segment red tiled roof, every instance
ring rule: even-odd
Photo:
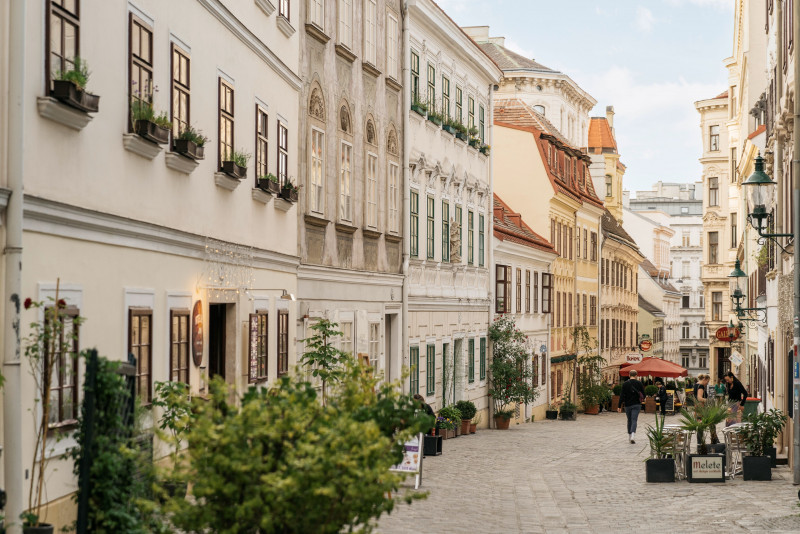
[[[497,194],[493,194],[494,208],[494,236],[503,241],[509,241],[555,254],[557,254],[551,243],[535,232],[522,220],[521,215],[515,212],[504,202],[499,198]]]
[[[722,93],[713,98],[713,99],[717,99],[728,98],[728,92],[727,90]]]
[[[748,139],[752,139],[758,135],[766,130],[766,125],[762,124],[754,131],[748,135]]]
[[[615,138],[607,119],[603,117],[591,117],[590,122],[588,136],[588,147],[590,150],[594,148],[599,149],[609,148],[616,151],[617,149]]]

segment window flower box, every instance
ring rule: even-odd
[[[442,119],[439,115],[438,113],[433,112],[429,112],[427,117],[428,121],[429,121],[437,126],[441,126],[442,124]]]
[[[264,191],[275,195],[279,195],[281,190],[278,182],[267,177],[259,177],[258,182],[258,188]]]
[[[288,182],[281,188],[280,197],[290,202],[295,203],[298,201],[298,189],[290,182]]]
[[[427,116],[426,115],[426,111],[427,111],[425,106],[417,103],[415,103],[411,105],[411,109],[415,112],[423,117]]]
[[[490,146],[486,144],[482,144],[479,149],[481,153],[488,156],[490,152]]]
[[[451,125],[447,124],[442,124],[442,129],[446,132],[452,135],[456,135],[458,133],[457,132],[456,128]]]
[[[469,140],[468,134],[464,132],[457,131],[456,133],[456,137],[461,140],[465,142],[468,142]]]
[[[79,89],[75,84],[70,81],[62,80],[55,80],[53,89],[51,92],[51,96],[66,105],[79,110],[89,113],[94,113],[99,111],[99,99],[100,97]]]
[[[469,146],[473,148],[478,149],[480,146],[480,140],[477,138],[470,138],[469,141]]]
[[[169,136],[170,130],[159,126],[154,122],[146,120],[136,120],[134,123],[134,133],[135,133],[144,139],[156,144],[166,144],[169,140]]]
[[[247,167],[243,167],[237,164],[233,161],[223,161],[221,167],[221,171],[229,176],[240,180],[246,177]]]
[[[177,139],[173,141],[173,151],[193,160],[204,160],[204,146],[197,145],[195,142],[185,139]]]

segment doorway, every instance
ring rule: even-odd
[[[731,363],[729,357],[730,352],[730,348],[725,348],[717,347],[717,367],[717,380],[722,381],[724,376],[727,372],[731,371]]]
[[[208,367],[209,379],[219,376],[226,379],[226,315],[226,304],[209,304],[209,362]]]

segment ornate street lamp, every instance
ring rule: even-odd
[[[741,268],[738,258],[735,263],[735,267],[729,276],[731,279],[731,299],[734,304],[734,311],[740,322],[755,322],[760,321],[766,323],[767,309],[757,307],[751,308],[744,308],[740,305],[746,296],[741,290],[740,281],[743,278],[747,279],[747,274]],[[731,319],[730,329],[735,328]],[[763,318],[758,317],[763,312]],[[751,315],[754,311],[755,316]]]
[[[764,171],[764,160],[759,154],[755,159],[755,169],[753,173],[742,185],[747,186],[748,220],[760,237],[757,242],[763,245],[766,239],[770,239],[785,252],[784,248],[779,242],[777,238],[787,238],[789,244],[793,243],[793,234],[783,233],[770,233],[771,217],[769,211],[774,201],[775,189],[776,185]]]

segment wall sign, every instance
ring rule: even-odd
[[[689,477],[691,482],[724,482],[725,462],[725,455],[689,455]]]
[[[650,350],[652,346],[652,342],[650,340],[644,339],[646,340],[641,341],[639,345],[640,350],[646,352]]]
[[[390,471],[407,473],[415,475],[415,489],[418,489],[421,484],[423,449],[422,451],[424,437],[422,433],[404,444],[404,457],[400,464],[390,467]]]
[[[718,340],[725,342],[731,342],[736,340],[740,337],[741,333],[739,328],[734,328],[732,329],[726,326],[724,326],[717,329],[715,336]]]
[[[626,357],[626,361],[633,364],[641,362],[643,358],[641,354],[637,353],[629,353]]]
[[[203,328],[202,301],[198,299],[193,306],[192,319],[192,351],[193,361],[196,367],[201,366],[203,358],[203,350],[204,346],[203,339],[204,335]]]

